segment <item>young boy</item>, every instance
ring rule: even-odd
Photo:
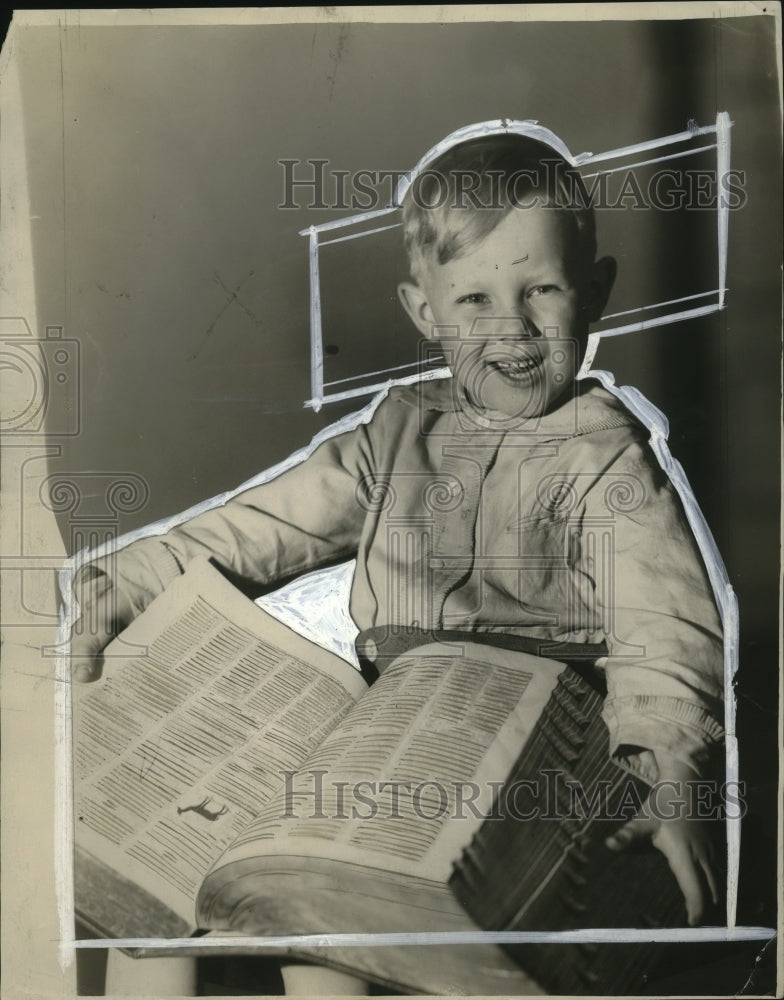
[[[525,649],[557,659],[568,643],[594,647],[609,688],[604,710],[614,756],[620,764],[670,791],[607,842],[619,850],[647,836],[664,852],[685,896],[690,923],[698,923],[719,890],[711,843],[703,824],[687,817],[658,820],[683,798],[682,782],[702,775],[722,737],[722,634],[705,569],[677,496],[649,449],[646,431],[612,394],[590,380],[575,381],[592,321],[600,319],[614,279],[615,262],[596,258],[594,222],[580,178],[550,147],[519,134],[501,132],[448,148],[408,189],[402,209],[412,279],[399,286],[400,301],[423,337],[439,340],[453,377],[391,390],[367,424],[324,442],[305,462],[160,536],[144,538],[119,553],[110,579],[108,560],[86,567],[79,584],[96,628],[73,641],[74,678],[88,681],[100,673],[100,649],[197,556],[206,554],[263,586],[353,555],[358,559],[350,605],[364,654],[381,662],[409,630],[452,630],[516,640]]]

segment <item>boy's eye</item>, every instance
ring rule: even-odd
[[[459,304],[470,304],[475,305],[482,304],[486,304],[489,300],[487,295],[483,293],[471,293],[462,297],[458,301]]]
[[[554,291],[557,291],[557,286],[553,285],[543,284],[532,287],[528,293],[528,298],[540,295],[547,294]]]

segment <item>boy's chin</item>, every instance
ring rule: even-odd
[[[507,385],[499,379],[489,378],[479,387],[473,385],[464,389],[465,396],[472,409],[492,419],[499,420],[506,424],[540,417],[559,407],[569,396],[568,388],[550,386],[542,381],[530,385],[522,386]]]

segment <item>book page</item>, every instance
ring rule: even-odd
[[[525,654],[467,642],[430,644],[398,658],[307,760],[226,852],[205,884],[199,904],[216,913],[222,908],[217,901],[223,869],[236,863],[243,872],[250,872],[252,859],[270,857],[331,858],[348,864],[404,874],[412,881],[446,882],[457,857],[489,811],[554,687],[564,665]]]
[[[194,565],[123,632],[123,651],[135,642],[144,652],[130,658],[113,656],[113,646],[108,647],[104,676],[94,684],[75,687],[76,849],[93,855],[162,900],[192,925],[195,894],[208,867],[281,785],[284,771],[299,767],[367,687],[356,669],[299,636],[253,605],[205,561]]]

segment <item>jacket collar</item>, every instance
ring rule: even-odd
[[[522,432],[547,438],[580,436],[598,430],[628,426],[637,426],[637,421],[621,402],[595,380],[589,378],[578,381],[576,395],[551,413],[514,423],[474,409],[451,377],[421,381],[413,385],[398,398],[410,405],[445,413],[462,413],[461,425],[466,421],[475,422],[478,428],[493,429],[503,432]]]

